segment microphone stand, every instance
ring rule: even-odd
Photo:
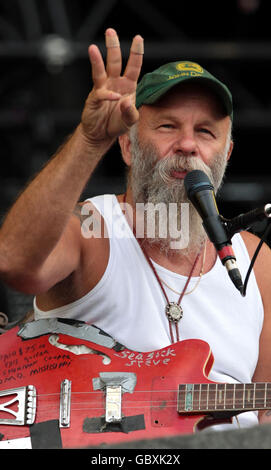
[[[271,221],[271,204],[266,204],[258,208],[252,210],[244,214],[241,214],[231,219],[227,219],[220,215],[221,220],[227,233],[229,242],[235,233],[238,233],[242,231],[247,230],[255,223],[264,220]],[[251,272],[259,252],[264,242],[266,241],[270,231],[271,231],[271,224],[269,223],[268,224],[265,230],[252,258],[243,286],[241,293],[243,297],[246,295],[246,291],[249,278]]]
[[[255,223],[264,220],[271,219],[271,204],[268,203],[258,208],[252,210],[244,214],[241,214],[231,219],[227,219],[221,216],[222,223],[225,227],[230,240],[234,234],[242,231],[247,230]]]

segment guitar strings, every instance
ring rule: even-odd
[[[163,389],[155,390],[134,390],[133,393],[167,393],[172,392],[177,394],[182,393],[193,393],[191,394],[199,393],[200,391],[199,389],[191,391],[180,390],[172,389]],[[266,386],[260,387],[257,386],[254,390],[254,387],[248,388],[235,388],[235,393],[239,393],[251,391],[253,395],[258,393],[256,392],[263,391],[271,392]],[[217,393],[221,391],[224,395],[224,388],[218,389],[212,389],[207,390],[201,389],[201,393],[205,393],[212,394]],[[71,395],[82,394],[100,394],[101,392],[100,390],[96,391],[90,391],[85,391],[71,392]],[[52,395],[60,396],[59,391],[54,393],[40,394],[36,394],[37,397],[49,396]],[[234,392],[234,388],[232,389],[226,390],[226,394],[229,393]],[[202,385],[208,388],[208,384],[204,383],[205,384],[193,384],[196,385]],[[235,385],[233,384],[218,384],[221,385]],[[244,384],[235,384],[238,386]],[[270,384],[270,388],[271,390],[271,382]],[[250,385],[252,384],[247,384]]]
[[[245,390],[240,388],[235,392],[250,392],[250,396],[249,400],[244,396],[227,397],[227,393],[234,394],[234,389],[229,390],[224,393],[224,389],[216,390],[202,390],[200,395],[199,390],[194,390],[191,400],[193,415],[204,411],[207,413],[212,410],[218,411],[222,411],[226,408],[241,410],[269,409],[271,408],[271,398],[261,396],[257,397],[257,392],[266,392],[266,386],[252,388]],[[135,400],[129,397],[124,397],[122,401],[122,409],[155,408],[161,408],[163,405],[163,410],[167,408],[176,408],[177,404],[184,403],[186,392],[174,389],[162,390],[137,390],[133,392],[135,395],[148,393],[153,395],[158,393],[163,395],[155,400],[154,397]],[[71,411],[79,411],[104,410],[104,403],[100,401],[105,399],[104,392],[98,391],[71,392]],[[37,413],[43,414],[49,411],[54,412],[59,411],[60,393],[49,393],[45,394],[37,394],[38,401],[37,406]],[[181,409],[175,410],[181,415],[189,415],[189,411]],[[75,401],[77,398],[86,398],[86,401]],[[173,394],[169,399],[162,394]],[[48,403],[44,403],[45,398],[51,398]],[[180,400],[179,394],[185,395]],[[101,400],[96,401],[94,395]],[[219,392],[222,392],[220,397],[218,397]],[[3,413],[8,413],[7,408]],[[89,396],[92,399],[88,400]],[[207,384],[201,384],[206,386]]]
[[[264,400],[264,409],[265,409],[271,406],[271,399],[262,397],[250,396],[250,400],[248,401],[245,396],[239,397],[235,396],[235,400],[231,397],[226,397],[223,389],[220,399],[216,396],[208,396],[208,401],[206,395],[206,391],[201,392],[201,397],[194,396],[192,400],[193,411],[200,411],[214,409],[218,411],[224,409],[224,407],[234,409],[232,405],[234,404],[236,409],[249,410],[257,408],[257,403],[262,404]],[[173,393],[174,395],[164,403],[163,396],[156,400],[154,398],[137,400],[127,400],[126,396],[122,402],[122,409],[145,408],[161,408],[161,402],[163,399],[163,409],[176,407],[177,403],[180,402],[179,397],[179,391],[168,389],[170,390],[152,390],[148,391],[144,390],[138,390],[134,392],[135,394],[144,393],[144,394],[149,393],[153,394],[157,393],[164,394]],[[38,412],[44,412],[54,404],[59,408],[59,403],[60,393],[53,393],[51,394],[37,394],[37,396],[41,401],[38,406]],[[91,400],[83,401],[78,401],[71,400],[71,411],[96,410],[104,410],[104,404],[102,403]],[[100,399],[104,399],[104,395],[99,391],[90,391],[88,392],[72,392],[71,394],[72,398],[79,398],[81,395],[87,398],[90,396],[97,395]],[[43,403],[43,398],[47,397],[53,397],[56,399],[48,404]],[[256,392],[262,391],[266,391],[265,387],[257,388]],[[180,410],[179,413],[184,414],[188,412]],[[79,406],[83,406],[83,408],[76,408]],[[215,394],[215,390],[212,390],[213,394]],[[199,395],[198,390],[195,394]],[[181,393],[185,393],[183,390]],[[97,404],[98,406],[93,406]]]

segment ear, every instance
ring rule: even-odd
[[[126,134],[120,135],[118,139],[121,150],[122,155],[123,159],[127,166],[131,166],[131,159],[132,159],[130,150],[131,144],[130,139],[128,133],[124,133]]]
[[[233,150],[234,144],[233,140],[231,140],[227,156],[227,162],[230,158]]]

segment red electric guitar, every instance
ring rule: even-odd
[[[270,408],[271,383],[227,384],[210,382],[207,377],[213,363],[213,357],[208,344],[200,340],[186,340],[157,351],[141,353],[127,349],[98,328],[81,322],[68,321],[61,319],[46,319],[28,323],[12,329],[0,336],[0,448],[52,448],[80,448],[147,439],[191,433],[215,422],[229,421],[235,414],[246,411]]]

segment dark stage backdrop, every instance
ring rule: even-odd
[[[91,88],[91,72],[86,48],[91,43],[97,44],[105,55],[104,32],[107,27],[115,27],[119,33],[123,54],[124,66],[128,56],[132,37],[139,32],[145,39],[145,54],[143,74],[168,61],[187,60],[197,61],[227,84],[232,91],[234,103],[234,121],[233,134],[235,145],[223,188],[218,201],[220,212],[226,217],[231,217],[271,201],[270,170],[271,96],[270,87],[271,65],[271,31],[269,22],[270,2],[261,0],[228,0],[199,2],[195,0],[159,3],[154,0],[1,0],[0,5],[0,132],[1,154],[0,191],[0,211],[1,219],[27,182],[36,174],[54,153],[65,137],[71,133],[79,121],[84,101]],[[98,167],[92,181],[85,189],[82,198],[106,192],[121,192],[125,184],[125,169],[117,143]],[[21,298],[16,297],[15,308],[13,295],[10,309],[14,318],[19,315]],[[257,224],[254,229],[261,236],[266,224]]]

